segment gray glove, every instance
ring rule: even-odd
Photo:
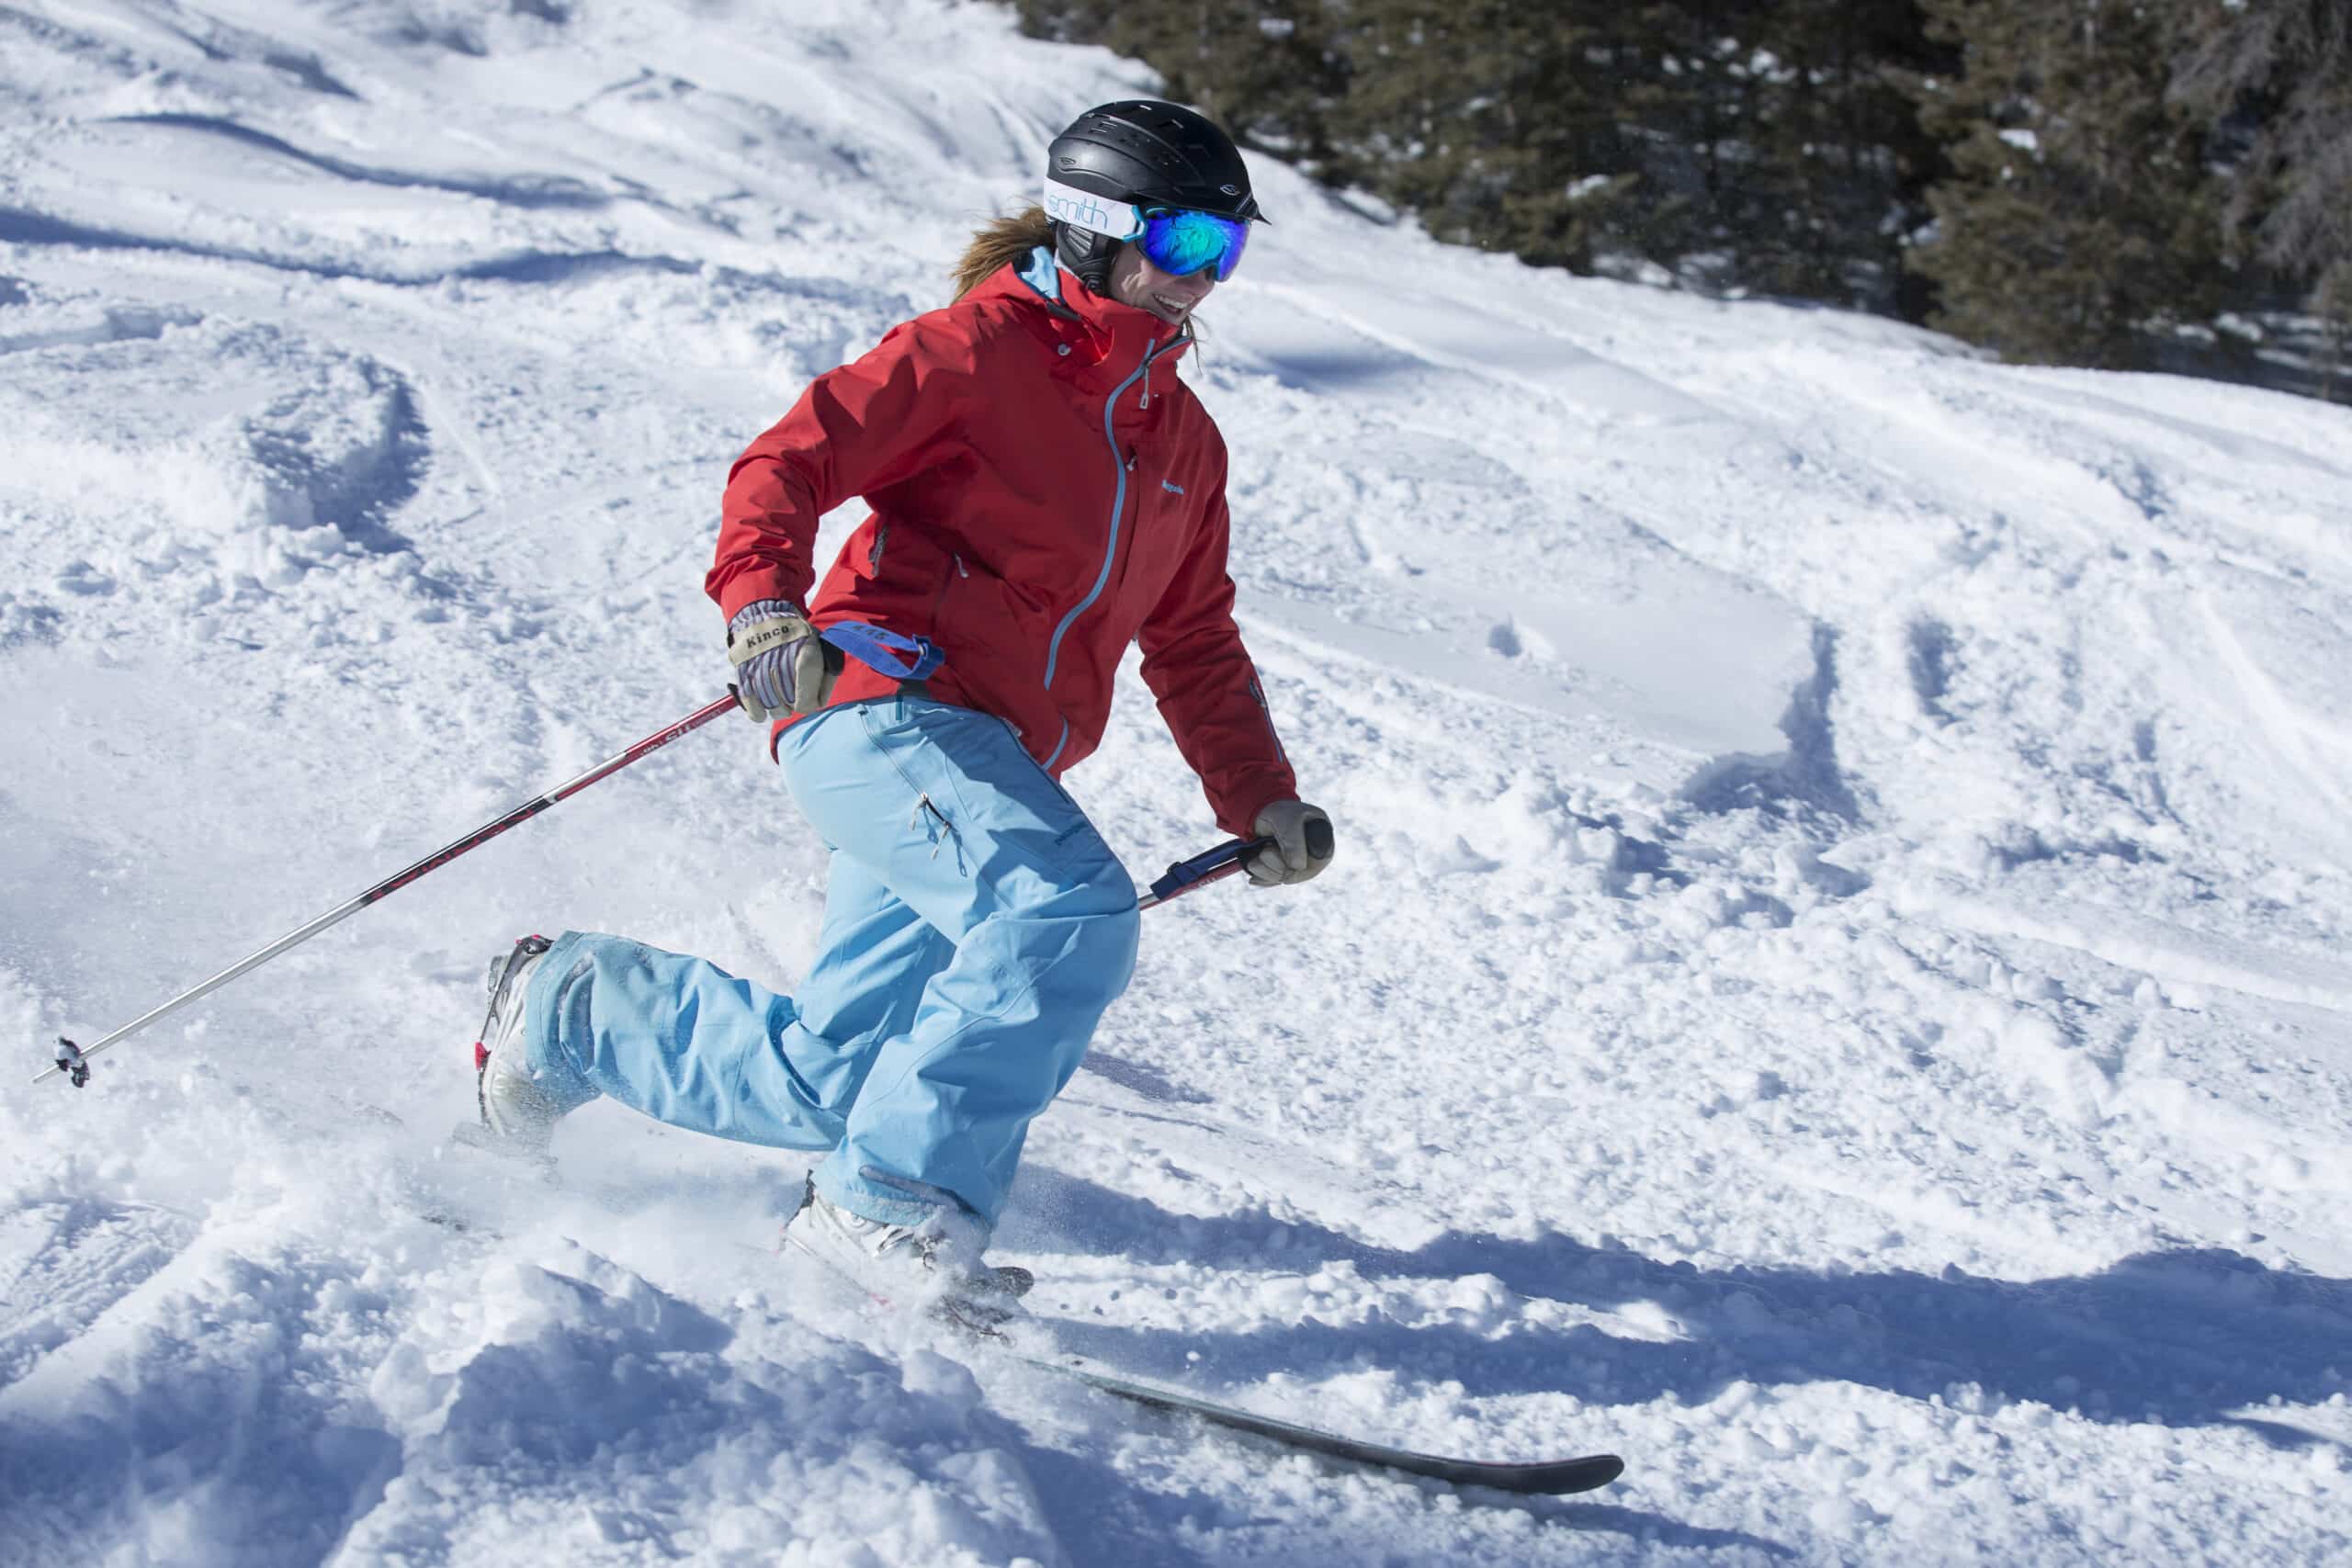
[[[729,655],[737,671],[738,702],[754,720],[775,720],[821,709],[842,666],[842,654],[825,643],[799,609],[784,600],[756,600],[737,612],[728,626]]]
[[[1299,883],[1314,878],[1332,862],[1334,849],[1330,818],[1320,808],[1295,800],[1277,801],[1261,809],[1252,826],[1258,837],[1274,839],[1274,848],[1260,852],[1245,867],[1251,881],[1261,887]]]

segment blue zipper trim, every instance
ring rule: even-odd
[[[1188,325],[1165,343],[1148,350],[1142,364],[1106,397],[1103,408],[1103,430],[1107,447],[1114,461],[1116,482],[1107,546],[1097,581],[1083,600],[1062,617],[1051,637],[1043,688],[1050,692],[1057,669],[1059,647],[1073,623],[1091,607],[1107,586],[1115,559],[1124,513],[1129,465],[1120,457],[1114,422],[1118,397],[1139,378],[1145,378],[1148,397],[1148,376],[1154,361],[1169,349],[1192,339]],[[1057,742],[1041,765],[1049,770],[1066,746],[1069,731],[1069,721],[1063,716]],[[1046,257],[1041,246],[1033,260]]]
[[[1117,398],[1145,374],[1159,352],[1156,348],[1104,400],[1103,424],[1106,445],[1114,460],[1116,476],[1114,508],[1111,514],[1109,541],[1096,583],[1081,602],[1064,615],[1052,635],[1044,679],[1045,689],[1050,692],[1057,669],[1058,649],[1071,625],[1097,601],[1108,582],[1115,558],[1127,485],[1127,468],[1118,451],[1114,424],[1114,417]]]

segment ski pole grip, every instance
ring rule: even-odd
[[[1278,849],[1273,837],[1249,840],[1234,839],[1186,860],[1172,863],[1162,876],[1152,883],[1140,902],[1142,908],[1148,908],[1241,872],[1246,863],[1261,852]],[[1317,818],[1306,823],[1305,835],[1308,853],[1318,861],[1330,858],[1333,849],[1332,830],[1329,821]]]
[[[1245,859],[1262,849],[1272,847],[1272,839],[1250,840],[1234,839],[1188,859],[1170,865],[1164,875],[1153,882],[1143,902],[1147,908],[1238,872]]]

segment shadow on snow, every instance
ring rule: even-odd
[[[425,189],[485,198],[504,205],[532,209],[601,209],[611,205],[612,197],[570,176],[521,175],[502,178],[452,175],[431,175],[369,166],[304,150],[278,137],[220,117],[175,112],[117,117],[114,123],[153,126],[225,140],[339,179],[392,188]]]
[[[1180,1379],[1190,1366],[1240,1383],[1278,1371],[1306,1378],[1389,1357],[1421,1378],[1458,1380],[1474,1397],[1558,1391],[1600,1404],[1644,1404],[1669,1394],[1686,1404],[1706,1404],[1736,1383],[1852,1382],[1921,1400],[1939,1395],[1981,1415],[2029,1401],[2102,1422],[2238,1426],[2280,1446],[2313,1447],[2329,1439],[2237,1413],[2278,1396],[2301,1403],[2345,1369],[2352,1338],[2352,1282],[2275,1269],[2227,1249],[2186,1248],[2133,1255],[2093,1274],[2018,1282],[1976,1277],[1959,1270],[1862,1272],[1659,1263],[1621,1247],[1590,1247],[1555,1234],[1532,1242],[1450,1233],[1410,1253],[1379,1247],[1316,1224],[1277,1221],[1261,1211],[1198,1219],[1062,1174],[1035,1168],[1024,1176],[1026,1205],[1077,1243],[1114,1244],[1138,1260],[1310,1273],[1324,1264],[1351,1263],[1365,1280],[1495,1277],[1516,1294],[1611,1312],[1639,1302],[1663,1306],[1685,1336],[1668,1343],[1616,1336],[1592,1324],[1554,1330],[1517,1325],[1498,1336],[1470,1324],[1298,1323],[1237,1333],[1141,1330],[1071,1325],[1066,1348],[1144,1375]]]

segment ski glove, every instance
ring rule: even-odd
[[[729,655],[737,671],[736,699],[752,718],[766,721],[808,713],[824,706],[844,657],[823,640],[797,607],[783,600],[766,599],[749,604],[736,613],[728,625]]]
[[[1250,880],[1261,886],[1297,884],[1313,878],[1328,866],[1334,856],[1330,818],[1320,808],[1295,800],[1277,801],[1261,809],[1252,826],[1257,836],[1274,839],[1274,848],[1261,852],[1245,865]]]

